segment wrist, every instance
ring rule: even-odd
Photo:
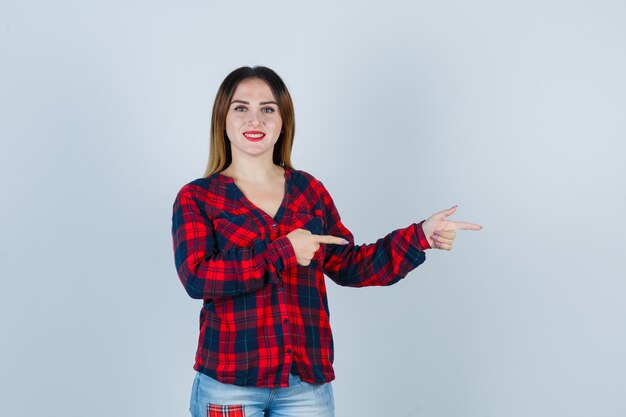
[[[419,245],[422,251],[423,250],[430,249],[434,247],[434,243],[426,234],[423,227],[425,220],[422,221],[416,224],[416,229]]]

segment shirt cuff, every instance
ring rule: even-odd
[[[431,248],[423,230],[422,224],[423,226],[424,221],[422,221],[414,225],[417,233],[417,237],[419,246],[421,251]]]
[[[286,236],[282,236],[271,242],[275,253],[282,266],[282,270],[289,268],[293,266],[297,265],[297,260],[295,252],[290,240]],[[277,259],[273,259],[275,264]]]

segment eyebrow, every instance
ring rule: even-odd
[[[229,104],[237,103],[250,104],[248,101],[240,100],[234,100]],[[273,104],[278,105],[278,103],[274,101],[266,101],[262,102],[259,102],[260,105],[269,104]]]

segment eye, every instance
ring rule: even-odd
[[[245,109],[245,106],[237,106],[232,109],[235,111],[245,111],[246,107]]]
[[[272,113],[275,112],[275,109],[271,107],[266,107],[262,109],[262,112],[268,113]]]

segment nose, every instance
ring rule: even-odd
[[[258,115],[257,116],[256,112],[249,112],[248,115],[248,124],[255,126],[256,125],[260,124],[260,121]]]

